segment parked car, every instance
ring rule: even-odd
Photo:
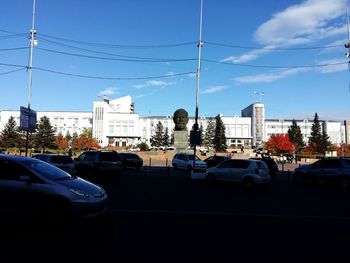
[[[71,174],[74,174],[75,170],[75,165],[72,158],[71,157],[67,155],[47,154],[37,154],[33,156],[33,158],[41,160],[56,166],[57,167]]]
[[[126,168],[134,168],[138,170],[143,166],[143,159],[138,156],[138,155],[134,153],[124,152],[120,153],[119,154],[119,155],[123,163],[123,167]]]
[[[215,155],[211,156],[205,159],[204,162],[206,162],[208,168],[216,166],[222,162],[226,160],[231,159],[227,156],[221,155]]]
[[[336,183],[339,187],[344,189],[350,187],[350,158],[326,158],[316,161],[315,163],[307,165],[303,165],[295,169],[293,173],[293,177],[296,182],[305,182],[309,181],[316,182],[323,182],[330,183],[328,182]]]
[[[218,181],[228,181],[235,182],[243,184],[247,188],[251,188],[255,185],[266,185],[270,183],[270,176],[267,165],[263,161],[248,159],[231,159],[223,162],[218,165],[219,166],[208,168],[206,177],[207,181],[211,182]]]
[[[76,175],[84,177],[93,178],[97,176],[108,175],[117,175],[122,173],[123,169],[123,164],[117,151],[93,150],[95,151],[89,151],[83,152],[80,156],[75,159]]]
[[[278,166],[274,159],[270,157],[264,157],[260,158],[251,158],[249,159],[260,160],[266,163],[268,167],[269,171],[269,173],[272,177],[273,176],[277,175],[278,171],[279,171]]]
[[[172,165],[174,169],[185,169],[189,171],[193,170],[193,163],[195,159],[195,170],[206,170],[207,168],[207,164],[196,156],[193,155],[195,154],[183,153],[178,153],[176,154],[175,154],[172,160]]]
[[[74,217],[80,218],[97,216],[103,213],[106,207],[107,195],[103,188],[80,178],[71,176],[70,174],[50,164],[34,158],[19,156],[0,154],[0,211],[8,213],[47,216],[52,220],[62,220]]]

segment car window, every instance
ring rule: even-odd
[[[262,162],[256,162],[257,168],[261,169],[262,168],[266,168],[266,164]]]
[[[232,160],[232,167],[235,168],[245,169],[248,168],[249,164],[249,161],[241,160]]]
[[[218,167],[219,168],[232,168],[232,160],[227,160],[229,161],[225,161],[221,163]]]
[[[187,155],[187,158],[192,161],[194,160],[194,155]],[[195,158],[196,160],[200,160],[196,155]]]
[[[180,160],[187,161],[188,161],[188,160],[186,156],[182,154],[179,154],[177,158]]]
[[[341,166],[340,160],[338,159],[325,159],[324,162],[324,168],[340,168]]]
[[[96,154],[98,153],[94,152],[89,152],[85,153],[85,155],[84,160],[89,161],[95,161],[96,159]]]
[[[70,174],[60,169],[53,165],[49,164],[48,163],[36,160],[27,160],[24,162],[26,166],[33,170],[33,171],[46,178],[50,180],[54,180],[54,181],[67,179],[71,179],[72,177]]]
[[[27,175],[27,176],[31,176],[31,173],[24,167],[11,161],[5,160],[1,160],[0,158],[0,168],[1,172],[0,175],[0,179],[5,180],[14,180],[18,181],[20,178],[20,176]]]
[[[318,161],[311,165],[313,166],[310,166],[314,169],[324,168],[323,167],[323,160],[320,160]]]
[[[61,156],[57,155],[57,156],[55,155],[53,156],[51,156],[51,163],[63,164],[67,164],[72,163],[72,161],[71,157],[62,155]]]
[[[116,152],[100,152],[100,161],[114,161],[112,162],[116,161],[119,161],[120,159],[119,154]]]

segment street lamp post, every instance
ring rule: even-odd
[[[203,47],[202,34],[202,12],[203,0],[200,0],[200,13],[199,38],[197,46],[198,48],[198,55],[197,72],[197,76],[196,95],[196,99],[195,118],[195,123],[193,126],[193,131],[195,135],[199,133],[198,116],[198,101],[200,84],[200,80],[201,60],[201,48]],[[196,149],[197,143],[194,143],[194,152],[193,169],[195,169]]]
[[[29,69],[29,85],[28,104],[28,111],[29,113],[28,120],[30,123],[31,117],[31,112],[30,108],[31,104],[32,88],[32,75],[33,57],[33,53],[35,42],[34,35],[35,37],[36,31],[34,28],[35,24],[35,0],[33,0],[33,4],[32,23],[32,27],[30,31],[30,53],[28,71]],[[29,134],[30,124],[26,132],[26,147],[25,156],[29,155],[28,154]]]

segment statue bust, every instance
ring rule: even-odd
[[[188,112],[185,110],[181,108],[179,109],[177,109],[174,113],[173,120],[175,124],[175,131],[186,131],[187,129],[186,125],[187,125],[189,119],[188,118]]]

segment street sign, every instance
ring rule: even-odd
[[[37,119],[37,115],[36,111],[21,106],[20,109],[20,129],[24,131],[34,131],[36,126]]]

